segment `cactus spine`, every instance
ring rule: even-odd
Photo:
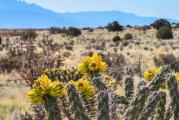
[[[169,89],[171,100],[171,104],[174,111],[174,120],[179,120],[179,91],[177,82],[175,78],[176,77],[171,74],[170,73],[168,79],[167,84]]]
[[[163,66],[161,71],[160,74],[157,75],[154,79],[153,81],[152,79],[151,85],[150,83],[149,87],[151,91],[155,91],[159,90],[160,86],[164,81],[164,79],[163,79],[165,74],[169,71],[168,68],[168,66]]]
[[[155,119],[158,120],[164,120],[165,115],[165,111],[166,99],[166,93],[165,92],[161,92],[160,96],[160,100],[157,106],[157,109]]]
[[[126,113],[125,118],[125,120],[136,120],[139,116],[141,112],[142,111],[145,104],[146,98],[148,97],[149,89],[148,87],[144,87],[140,89],[139,90],[134,99],[131,103],[129,108]]]
[[[160,99],[160,94],[161,96],[162,92],[156,93],[158,92],[154,92],[149,98],[147,101],[147,102],[143,111],[142,111],[140,116],[139,116],[138,120],[147,120],[150,116],[151,114],[154,110],[158,103]]]
[[[170,120],[171,116],[172,118],[173,112],[173,111],[171,103],[170,103],[166,111],[164,120]]]
[[[132,72],[130,68],[128,68],[127,71],[127,76],[125,80],[125,95],[127,99],[132,99],[134,92],[134,87],[132,75]]]
[[[46,116],[48,116],[48,120],[62,120],[61,115],[60,108],[59,110],[56,98],[54,98],[50,96],[45,96],[44,98],[45,104],[45,108],[46,110],[48,115]]]
[[[100,78],[100,76],[98,72],[93,72],[91,73],[92,77],[92,82],[95,87],[100,91],[102,90],[106,90],[107,89],[107,85],[106,87],[105,83],[102,82]]]
[[[79,95],[77,91],[76,90],[75,86],[73,85],[68,85],[68,89],[69,101],[71,105],[71,110],[74,114],[74,118],[78,120],[90,120],[90,118],[89,118],[87,113],[86,112],[81,100]]]
[[[111,106],[110,109],[111,115],[110,116],[111,120],[118,120],[117,111],[117,109],[118,105],[116,96],[114,94],[110,94],[110,98],[112,98],[110,100],[111,104],[110,102]]]
[[[110,120],[109,113],[109,97],[107,92],[105,91],[101,91],[98,96],[98,101],[99,101],[98,105],[98,109],[99,115],[98,116],[98,120]]]

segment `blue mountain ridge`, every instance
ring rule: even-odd
[[[65,27],[73,26],[74,27],[95,27],[104,26],[113,21],[116,20],[120,22],[120,24],[125,25],[129,24],[132,25],[145,25],[150,24],[157,19],[159,18],[155,17],[144,17],[129,13],[122,12],[118,11],[92,11],[86,12],[66,13],[59,13],[46,9],[34,4],[29,4],[25,2],[14,0],[0,0],[0,28],[47,28],[52,26]],[[167,19],[171,22],[178,22],[177,20],[171,19]]]

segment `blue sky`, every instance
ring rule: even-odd
[[[43,7],[46,8],[50,9],[57,12],[70,12],[89,11],[102,11],[117,10],[132,13],[143,16],[147,16],[160,17],[171,18],[179,20],[179,0],[24,0],[29,3],[34,3]]]

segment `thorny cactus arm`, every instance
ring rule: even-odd
[[[121,104],[128,105],[129,103],[129,101],[125,98],[127,97],[116,95],[118,94],[110,93],[113,94],[113,98],[117,104]]]
[[[110,119],[113,120],[118,120],[117,111],[118,104],[116,98],[117,97],[113,94],[110,94],[110,111],[111,115],[110,113]]]
[[[158,103],[160,99],[160,95],[164,93],[162,92],[158,92],[160,93],[154,92],[149,98],[146,104],[144,109],[141,113],[138,119],[139,120],[147,120],[148,118],[154,110]]]
[[[172,118],[173,112],[173,111],[171,103],[170,103],[166,111],[165,115],[164,120],[170,120],[171,116]]]
[[[149,88],[148,87],[144,87],[140,89],[139,90],[134,99],[131,103],[129,108],[127,112],[126,111],[125,120],[136,120],[139,116],[141,112],[142,111],[145,104],[146,99],[148,96],[149,92]]]
[[[101,91],[98,96],[98,103],[99,101],[98,106],[98,112],[99,110],[98,120],[110,120],[109,113],[109,97],[107,91]]]
[[[129,103],[127,99],[125,98],[127,97],[116,95],[116,94],[111,92],[110,95],[110,120],[118,120],[118,117],[116,111],[117,113],[117,108],[119,104],[128,105]]]
[[[61,115],[60,108],[59,110],[56,98],[54,98],[50,96],[44,96],[45,108],[47,112],[48,116],[48,120],[62,120]]]
[[[127,70],[127,76],[125,80],[125,95],[127,99],[131,99],[133,97],[134,91],[134,86],[133,82],[132,73],[129,67]]]
[[[82,99],[84,103],[84,105],[87,111],[88,115],[91,119],[95,118],[97,114],[97,108],[95,107],[96,105],[97,99],[96,101],[96,96],[91,97],[90,99],[86,99],[85,96],[82,95]]]
[[[69,120],[74,120],[72,117],[72,115],[69,108],[69,103],[66,98],[62,98],[61,101],[61,107],[63,108],[61,108],[63,112],[66,116],[68,119]]]
[[[90,119],[87,114],[81,100],[79,95],[77,91],[76,90],[75,86],[73,85],[68,85],[68,89],[69,101],[71,105],[71,109],[74,114],[74,118],[78,120],[90,120]]]
[[[92,82],[95,87],[99,90],[101,91],[102,90],[106,90],[107,89],[107,85],[106,87],[105,83],[102,82],[100,78],[100,76],[98,72],[94,72],[90,73],[92,74]]]
[[[174,118],[175,120],[179,120],[179,91],[177,82],[175,76],[174,76],[171,74],[170,73],[168,79],[167,83],[170,94],[171,99],[171,103],[174,111]]]
[[[36,120],[43,120],[45,117],[45,109],[43,105],[32,105],[32,109],[34,114],[33,115],[33,119]]]
[[[157,109],[155,119],[158,120],[164,120],[165,115],[165,111],[166,99],[166,93],[165,92],[161,92],[160,96],[160,100],[157,106]]]
[[[157,91],[160,87],[160,86],[164,81],[164,79],[163,78],[166,73],[169,72],[168,66],[166,65],[162,67],[161,71],[154,79],[154,81],[153,79],[149,86],[150,90],[153,91]]]

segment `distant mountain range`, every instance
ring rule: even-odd
[[[64,27],[74,26],[75,27],[95,27],[104,26],[108,24],[110,22],[115,21],[113,20],[119,21],[120,24],[125,25],[129,24],[132,25],[145,25],[150,24],[155,20],[159,18],[154,17],[144,17],[129,13],[122,12],[118,11],[93,11],[87,12],[67,13],[59,13],[46,9],[34,4],[27,4],[26,2],[22,2],[15,0],[0,0],[0,28],[45,28],[53,26]],[[171,19],[167,19],[171,22],[179,22],[178,20]]]

